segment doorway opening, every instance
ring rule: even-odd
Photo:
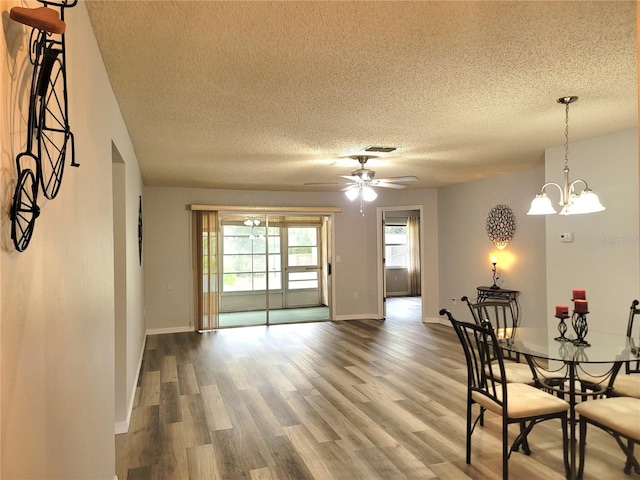
[[[382,318],[391,318],[395,320],[422,321],[423,316],[422,293],[422,269],[421,264],[423,239],[421,218],[422,208],[418,206],[404,206],[402,207],[382,207],[378,209],[379,223],[378,247],[379,259],[379,312]]]

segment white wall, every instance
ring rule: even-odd
[[[190,242],[190,213],[187,206],[192,203],[242,205],[341,205],[344,211],[336,216],[336,254],[341,256],[341,262],[335,264],[337,318],[376,317],[377,277],[374,209],[380,206],[423,205],[427,249],[422,263],[427,272],[427,284],[423,290],[428,318],[438,318],[438,308],[448,308],[457,316],[464,318],[469,314],[465,306],[450,300],[465,295],[475,296],[475,286],[491,284],[490,254],[497,252],[500,258],[498,266],[502,287],[519,290],[523,325],[545,325],[555,300],[547,299],[547,248],[545,218],[526,216],[530,201],[544,182],[544,167],[434,190],[380,192],[378,199],[360,217],[356,206],[335,193],[257,192],[153,187],[145,187],[145,204],[147,245],[146,286],[148,327],[153,329],[188,328],[193,316],[192,305]],[[502,252],[496,249],[486,235],[486,216],[496,204],[507,204],[516,215],[516,231],[512,241]],[[624,176],[634,182],[629,193],[630,198],[637,199],[637,173]],[[628,222],[629,228],[638,230],[638,213]],[[637,252],[629,258],[629,263],[638,267]],[[358,292],[358,299],[352,299],[353,290]],[[611,186],[620,185],[617,179],[611,181]],[[637,285],[637,275],[631,285]],[[632,147],[628,155],[635,155]],[[172,290],[165,290],[168,282]]]
[[[142,183],[135,155],[108,80],[83,2],[67,11],[67,69],[71,128],[75,134],[76,158],[82,165],[78,168],[66,168],[62,187],[56,199],[40,203],[42,208],[31,243],[25,252],[17,253],[12,246],[8,213],[17,175],[14,158],[23,148],[26,136],[27,103],[21,87],[29,84],[26,29],[8,20],[8,9],[23,2],[1,0],[0,6],[3,16],[4,37],[0,44],[2,80],[2,165],[1,254],[1,300],[0,313],[2,337],[1,412],[1,475],[3,479],[113,479],[115,471],[114,422],[114,270],[112,176],[112,141],[116,144],[127,168],[126,205],[128,231],[137,221],[137,202]],[[135,260],[134,265],[127,261],[128,314],[135,330],[142,331],[142,273],[137,261],[137,234],[134,228],[127,239],[127,258]],[[140,336],[135,351],[141,352]],[[28,6],[42,6],[36,2],[28,2]]]
[[[570,299],[573,288],[586,288],[590,313],[587,318],[590,330],[624,333],[632,300],[640,297],[640,259],[638,192],[638,130],[632,129],[614,134],[571,143],[569,153],[570,180],[584,179],[598,195],[606,210],[595,214],[566,216],[552,215],[544,217],[546,224],[547,311],[552,312],[556,304],[572,306]],[[561,183],[564,160],[564,145],[546,150],[545,166],[546,181]],[[573,243],[561,243],[558,236],[564,232],[572,232],[575,239]],[[557,192],[550,190],[549,195],[555,202],[558,198]],[[550,328],[556,328],[557,322],[551,317],[549,321]]]
[[[546,181],[562,182],[564,146],[552,147],[546,151],[545,167],[524,172],[494,177],[439,189],[438,202],[438,215],[440,230],[440,303],[457,317],[468,318],[468,309],[461,303],[454,304],[450,299],[468,295],[475,296],[475,286],[490,284],[492,276],[489,256],[496,251],[485,232],[487,212],[496,204],[507,204],[516,215],[516,232],[512,241],[502,252],[505,261],[499,261],[500,286],[521,291],[520,300],[523,325],[547,326],[554,331],[558,326],[553,314],[556,304],[570,305],[571,289],[585,287],[590,304],[589,329],[624,333],[631,300],[640,297],[638,183],[638,131],[634,129],[570,144],[570,179],[584,178],[598,194],[608,210],[596,214],[572,216],[526,216],[530,201]],[[563,232],[574,232],[574,243],[561,243],[558,235]],[[556,201],[555,191],[548,194]]]
[[[476,297],[476,286],[492,285],[492,266],[489,257],[495,253],[498,257],[499,286],[520,291],[521,319],[523,326],[546,326],[545,245],[544,219],[526,216],[531,199],[544,183],[544,171],[541,167],[531,170],[489,178],[438,189],[438,215],[440,230],[440,305],[450,310],[455,318],[470,319],[470,313],[466,305],[458,300],[463,296]],[[489,239],[486,232],[486,219],[491,209],[498,204],[504,204],[510,207],[515,216],[516,228],[512,241],[500,252]],[[456,303],[451,302],[453,298],[457,299]]]
[[[376,226],[375,219],[377,205],[424,205],[424,221],[428,227],[428,239],[429,251],[423,260],[423,267],[430,271],[425,297],[427,316],[437,316],[437,249],[436,190],[421,190],[397,193],[393,197],[382,192],[377,201],[369,205],[362,218],[356,204],[349,202],[341,192],[321,193],[299,192],[263,192],[154,187],[145,187],[145,249],[145,277],[147,313],[147,328],[152,329],[188,329],[193,319],[192,267],[190,225],[191,213],[188,208],[190,204],[318,206],[340,206],[344,210],[335,216],[335,255],[340,255],[340,262],[334,262],[334,269],[336,318],[374,318],[378,316],[377,303]],[[358,299],[352,298],[355,290]]]

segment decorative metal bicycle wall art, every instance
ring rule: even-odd
[[[29,44],[29,59],[33,67],[28,109],[26,148],[15,158],[18,175],[11,208],[11,236],[16,250],[22,252],[27,248],[32,236],[36,220],[41,212],[37,202],[40,192],[48,199],[54,199],[58,194],[62,181],[67,152],[71,150],[71,166],[80,166],[75,160],[74,137],[69,126],[67,94],[64,9],[77,5],[77,0],[48,1],[38,0],[45,6],[36,8],[12,7],[9,18],[32,28]]]

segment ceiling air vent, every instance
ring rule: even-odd
[[[394,147],[374,146],[370,146],[364,149],[364,151],[368,152],[372,152],[387,153],[395,151],[398,147]]]

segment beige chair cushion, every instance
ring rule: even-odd
[[[517,383],[532,384],[534,383],[532,371],[528,364],[506,361],[504,363],[506,377],[508,383]],[[498,367],[493,372],[493,376],[497,381],[502,382],[502,380]]]
[[[561,399],[527,384],[515,383],[507,383],[508,409],[507,416],[514,419],[531,417],[561,412],[569,410],[569,403]],[[501,415],[502,411],[502,407],[475,390],[472,394],[472,399],[482,406],[495,413]],[[498,391],[498,397],[501,398],[501,391]]]
[[[616,397],[610,398],[584,401],[576,406],[575,411],[580,415],[592,420],[624,435],[640,441],[640,399],[628,397]]]
[[[613,394],[617,396],[626,397],[632,397],[640,399],[640,374],[627,374],[621,373],[616,376],[613,387]]]

